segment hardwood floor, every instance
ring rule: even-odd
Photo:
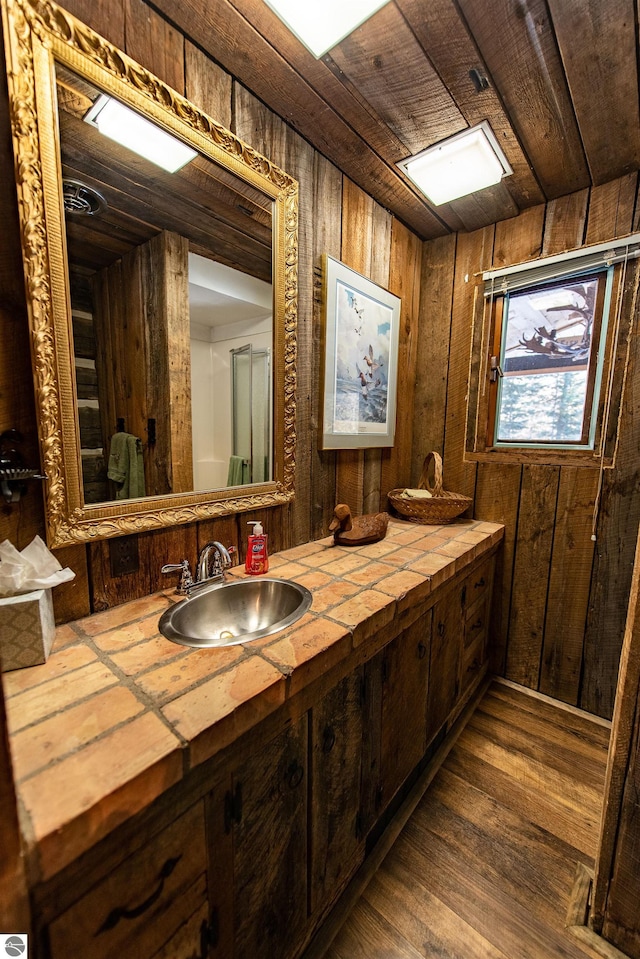
[[[431,784],[325,954],[326,959],[552,959],[582,959],[598,955],[564,928],[578,861],[592,867],[597,841],[609,735],[608,725],[495,680],[490,687]]]

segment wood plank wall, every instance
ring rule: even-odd
[[[614,237],[636,229],[636,175],[566,196],[491,227],[423,243],[208,57],[192,38],[181,33],[142,0],[67,0],[67,8],[296,177],[300,182],[297,471],[295,501],[287,507],[261,513],[274,551],[325,535],[334,504],[346,499],[356,513],[385,508],[388,489],[417,482],[424,455],[433,448],[444,454],[446,487],[474,494],[476,516],[506,523],[507,533],[496,597],[498,647],[495,666],[498,673],[604,716],[611,716],[640,510],[635,468],[639,445],[638,336],[633,336],[615,469],[604,473],[595,550],[590,538],[597,471],[557,466],[465,463],[464,452],[472,318],[480,296],[479,271]],[[320,418],[321,254],[333,255],[402,297],[397,442],[393,450],[334,453],[317,449]],[[111,544],[104,542],[60,550],[60,561],[76,570],[76,581],[55,590],[57,617],[63,622],[167,586],[159,571],[163,562],[195,557],[198,547],[211,538],[238,545],[244,556],[248,516],[242,515],[137,536],[139,572],[116,577],[111,574]],[[16,425],[24,432],[27,456],[38,459],[15,198],[7,177],[0,184],[0,223],[11,248],[0,264],[0,334],[17,349],[0,360],[0,430]],[[40,490],[33,484],[27,496],[9,513],[0,509],[0,534],[22,547],[44,529]],[[0,157],[9,169],[11,160],[5,92],[0,91]]]
[[[635,294],[635,268],[630,268],[622,314],[622,329],[627,331],[633,314],[633,332],[629,345],[622,334],[616,361],[628,363],[615,467],[603,473],[595,544],[590,537],[599,476],[596,469],[532,464],[472,463],[464,460],[466,397],[472,360],[470,353],[472,317],[480,315],[481,271],[608,240],[637,229],[637,175],[632,176],[563,197],[482,230],[425,243],[414,419],[412,478],[417,480],[424,453],[432,448],[443,452],[445,487],[475,496],[475,516],[506,523],[506,540],[499,571],[494,614],[497,629],[496,672],[512,680],[610,719],[612,713],[640,513],[637,465],[640,433],[638,384],[640,375]]]
[[[207,56],[193,41],[199,38],[195,22],[193,38],[183,35],[142,0],[68,0],[63,6],[189,98],[298,179],[300,185],[296,491],[295,501],[285,508],[248,514],[136,536],[139,572],[114,577],[111,571],[112,541],[60,550],[60,560],[78,572],[73,583],[55,589],[56,617],[61,623],[171,585],[160,573],[161,564],[187,557],[193,562],[199,547],[211,538],[239,546],[244,557],[248,518],[263,520],[273,551],[326,535],[333,508],[338,500],[347,500],[355,513],[379,507],[382,485],[387,489],[409,482],[414,393],[405,387],[399,394],[398,443],[392,451],[341,453],[319,451],[317,441],[320,420],[321,298],[321,256],[326,252],[402,296],[401,337],[401,366],[411,384],[416,363],[422,242],[374,201]],[[29,460],[37,462],[37,433],[33,405],[26,316],[22,284],[16,204],[8,177],[0,185],[0,219],[5,237],[11,237],[11,261],[0,265],[0,333],[16,344],[20,364],[3,352],[0,369],[0,431],[16,424],[26,435]],[[9,513],[0,509],[0,540],[8,536],[20,549],[37,533],[44,536],[41,490],[33,483],[26,497]],[[12,166],[5,95],[0,97],[0,147],[8,170]]]

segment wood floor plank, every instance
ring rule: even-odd
[[[365,898],[385,919],[392,926],[402,933],[423,956],[442,957],[449,959],[507,959],[504,953],[489,942],[470,925],[461,920],[459,916],[425,888],[408,887],[398,884],[393,876],[387,872],[383,865],[365,892]]]
[[[333,944],[331,954],[336,959],[423,959],[424,953],[416,951],[407,940],[391,926],[365,901],[361,900],[348,923]]]
[[[594,750],[585,754],[573,748],[573,744],[567,744],[566,737],[559,736],[544,735],[545,731],[535,727],[534,723],[528,722],[520,728],[514,728],[513,722],[505,721],[480,709],[473,716],[470,727],[494,741],[535,761],[545,763],[552,769],[575,780],[581,784],[596,789],[600,795],[604,785],[605,767],[602,761],[602,754],[596,754]]]
[[[592,867],[598,836],[609,729],[576,710],[571,711],[517,688],[493,682],[348,917],[325,955],[325,959],[538,959],[594,959],[593,943],[567,926],[567,915],[574,893],[576,868]]]
[[[453,772],[472,777],[474,782],[489,795],[497,797],[506,804],[518,809],[534,823],[566,843],[568,847],[567,854],[580,854],[590,866],[594,860],[597,841],[597,822],[566,807],[551,797],[533,793],[523,784],[513,779],[507,774],[457,745],[448,758],[447,768]]]
[[[610,723],[605,725],[589,719],[587,714],[582,714],[574,710],[564,709],[561,705],[555,706],[541,698],[529,695],[526,691],[514,689],[510,686],[498,682],[494,682],[488,694],[494,697],[515,703],[526,712],[530,712],[540,716],[544,716],[561,727],[582,732],[587,737],[608,747],[610,735]]]
[[[550,721],[548,717],[533,713],[523,714],[522,709],[513,703],[488,695],[478,707],[478,712],[506,723],[510,730],[516,731],[516,724],[522,724],[525,718],[527,732],[552,749],[560,748],[567,754],[567,761],[571,762],[571,756],[575,755],[578,760],[584,759],[599,773],[605,774],[608,750],[608,743],[597,742],[583,730],[569,728]]]
[[[566,941],[564,935],[540,922],[530,911],[513,900],[508,888],[497,886],[483,874],[479,874],[454,859],[455,853],[451,846],[426,830],[421,837],[405,832],[397,842],[393,860],[388,859],[385,866],[398,882],[427,889],[448,905],[462,920],[471,925],[486,939],[514,959],[583,959],[583,954],[573,942]]]
[[[473,729],[467,729],[465,733],[465,745],[483,759],[495,765],[525,784],[535,792],[551,796],[575,812],[582,810],[597,820],[600,816],[602,796],[597,789],[580,784],[567,775],[559,773],[543,762],[530,759],[514,750],[490,741]]]
[[[543,827],[536,824],[522,810],[511,808],[498,797],[487,794],[476,782],[464,781],[447,767],[441,771],[429,795],[457,816],[465,819],[476,828],[493,849],[504,849],[510,861],[522,859],[523,869],[534,864],[536,872],[543,877],[543,883],[550,887],[549,901],[555,909],[558,901],[569,894],[575,880],[575,850]],[[539,875],[536,880],[535,895],[539,895],[545,890],[538,884]]]
[[[411,835],[420,841],[421,848],[428,849],[433,835],[452,848],[452,859],[459,867],[473,872],[498,888],[503,886],[508,889],[511,901],[536,916],[542,922],[553,925],[552,918],[558,902],[562,902],[561,921],[563,925],[567,899],[575,876],[575,865],[546,854],[542,848],[536,849],[533,836],[523,837],[521,842],[514,841],[513,824],[507,824],[507,814],[503,815],[504,831],[501,836],[497,820],[486,829],[455,812],[436,799],[437,783],[430,792],[430,800],[423,809],[424,814],[414,818],[411,823]],[[450,799],[452,794],[449,789],[446,793]]]

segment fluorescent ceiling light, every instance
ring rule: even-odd
[[[193,159],[197,152],[130,108],[102,93],[84,117],[84,121],[94,126],[106,136],[171,173],[175,172]]]
[[[267,4],[307,48],[318,58],[322,56],[388,2],[388,0],[264,0]]]
[[[513,172],[496,139],[487,120],[433,146],[397,164],[434,205],[439,205],[496,184],[505,176]]]

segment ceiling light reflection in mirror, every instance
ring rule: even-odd
[[[102,134],[154,163],[170,173],[174,173],[197,156],[197,152],[125,105],[102,93],[85,116],[84,120],[98,129]]]

